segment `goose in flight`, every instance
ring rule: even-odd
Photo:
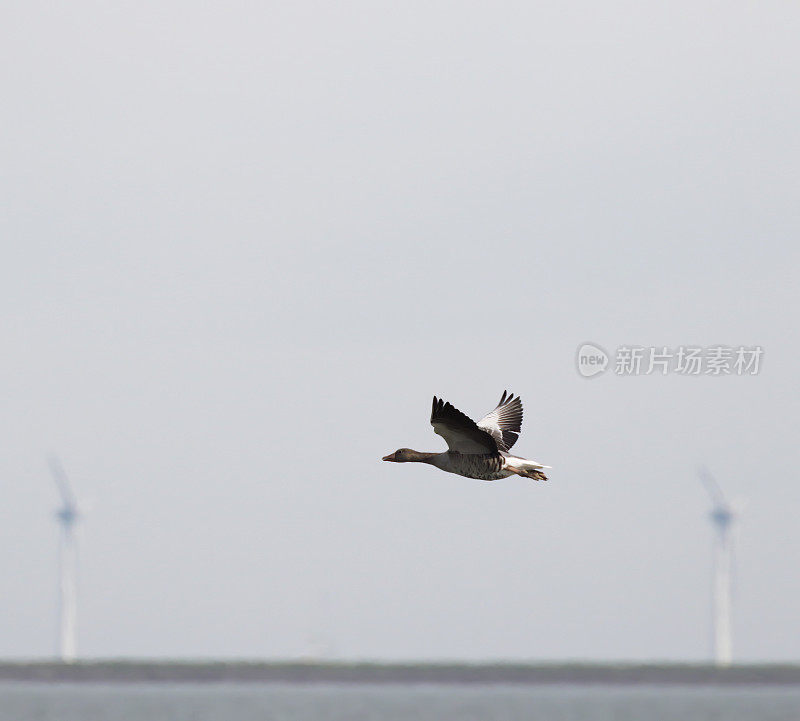
[[[447,441],[448,450],[440,453],[430,452],[421,452],[406,448],[402,448],[386,456],[381,460],[396,462],[417,462],[431,464],[444,471],[475,479],[491,481],[507,477],[515,474],[537,480],[548,480],[542,469],[550,467],[508,453],[519,436],[523,414],[521,399],[504,391],[498,406],[476,423],[449,403],[434,396],[432,406],[431,423],[435,432]]]

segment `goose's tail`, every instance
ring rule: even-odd
[[[542,469],[547,468],[551,466],[546,466],[533,461],[514,456],[505,455],[505,468],[520,476],[537,480],[548,480]]]

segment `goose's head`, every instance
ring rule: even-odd
[[[401,463],[406,462],[422,462],[427,463],[431,462],[432,457],[436,455],[435,453],[425,453],[406,448],[402,448],[382,458],[383,461],[389,461]]]
[[[383,461],[400,462],[407,462],[412,460],[416,452],[411,449],[406,448],[402,448],[382,458]]]

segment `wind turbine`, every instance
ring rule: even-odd
[[[61,497],[62,506],[55,513],[60,529],[59,552],[58,635],[58,655],[62,662],[73,662],[76,654],[76,614],[77,592],[77,552],[75,540],[75,526],[80,516],[78,506],[65,472],[57,456],[50,454],[47,459],[52,475]]]
[[[731,578],[733,557],[732,526],[740,511],[728,502],[716,480],[706,468],[701,466],[698,470],[699,477],[711,497],[713,508],[709,515],[715,530],[713,565],[713,648],[714,660],[717,666],[727,666],[731,664],[732,658],[731,614],[732,602]]]

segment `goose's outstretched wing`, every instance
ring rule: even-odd
[[[460,411],[447,402],[434,396],[432,406],[431,423],[435,432],[444,438],[450,450],[465,454],[497,454],[498,446],[493,436]]]
[[[523,416],[523,410],[520,398],[504,391],[499,403],[496,408],[482,418],[476,425],[481,429],[490,434],[501,451],[509,451],[519,437]]]

